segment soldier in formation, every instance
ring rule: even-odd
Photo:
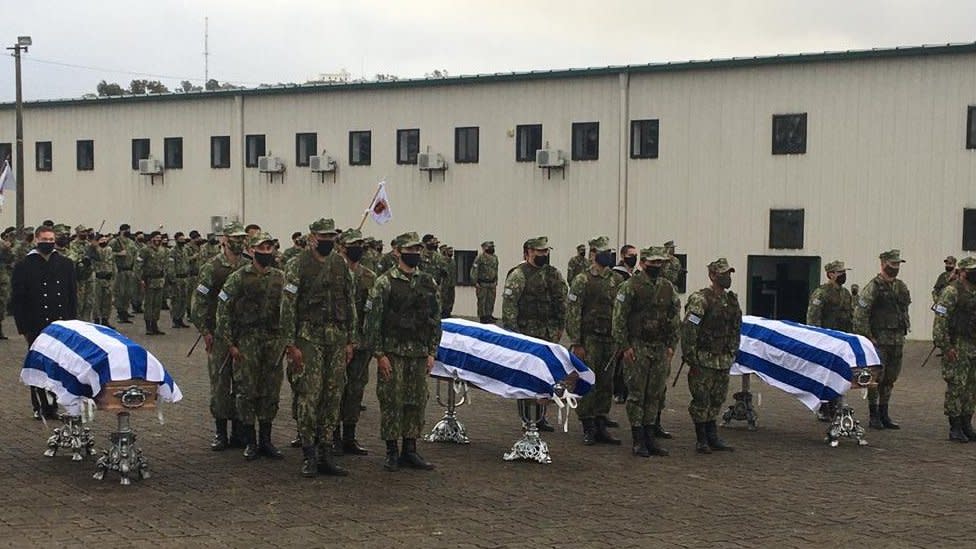
[[[959,277],[949,283],[940,293],[934,307],[935,317],[933,327],[934,344],[942,351],[942,376],[946,383],[944,411],[950,425],[949,440],[961,443],[976,441],[976,433],[973,429],[972,417],[976,407],[976,258],[966,257],[958,262]]]
[[[955,257],[950,255],[945,258],[944,263],[944,272],[940,273],[933,287],[932,296],[933,303],[938,302],[940,292],[956,279],[955,274],[957,261]]]
[[[474,282],[477,302],[477,315],[481,323],[493,323],[497,320],[493,315],[495,304],[498,279],[498,259],[495,253],[495,245],[493,241],[486,241],[481,244],[481,253],[477,255],[470,269],[470,279]]]
[[[830,262],[825,265],[827,281],[812,292],[809,299],[806,320],[808,325],[837,330],[849,333],[853,331],[853,299],[850,291],[845,288],[847,277],[847,269],[844,262],[839,260]],[[822,404],[817,414],[819,421],[831,421],[836,413],[840,398]]]

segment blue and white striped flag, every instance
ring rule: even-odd
[[[553,386],[575,372],[579,375],[572,393],[580,397],[590,391],[595,382],[595,375],[585,364],[563,346],[539,339],[511,332],[494,325],[476,323],[461,319],[442,319],[442,336],[431,375],[453,379],[455,371],[460,378],[488,392],[507,398],[517,399],[548,398],[553,395]]]
[[[876,350],[871,342],[863,336],[786,321],[772,320],[754,316],[743,316],[739,350],[731,371],[733,375],[755,373],[768,384],[791,394],[812,410],[816,410],[821,402],[836,398],[849,390],[853,368],[879,365],[880,361]]]
[[[54,322],[46,327],[33,343],[24,361],[20,379],[26,385],[39,387],[53,392],[69,414],[80,415],[82,400],[97,395],[103,385],[111,381],[138,379],[160,383],[159,398],[167,403],[182,400],[182,392],[158,359],[138,344],[111,328],[76,320]]]

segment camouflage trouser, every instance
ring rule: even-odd
[[[175,278],[172,284],[170,295],[170,309],[171,316],[174,320],[184,318],[188,307],[188,300],[192,285],[190,278]]]
[[[131,292],[131,300],[133,308],[142,308],[144,300],[144,290],[135,278]]]
[[[10,299],[11,291],[11,277],[6,268],[0,268],[0,320],[2,320],[6,317],[8,303]]]
[[[955,362],[948,362],[946,358],[942,357],[942,375],[947,385],[945,394],[944,409],[945,415],[951,417],[963,415],[968,416],[972,415],[976,409],[976,348],[969,346],[957,346],[959,356]]]
[[[480,319],[493,316],[496,297],[496,292],[497,286],[493,285],[491,286],[480,286],[476,288],[477,306],[477,310],[478,318]]]
[[[132,270],[123,270],[117,272],[115,276],[113,289],[115,298],[116,309],[120,312],[128,312],[130,303],[134,302],[134,292],[138,287],[138,283]]]
[[[441,290],[441,298],[442,302],[441,313],[442,318],[450,317],[451,313],[452,313],[455,301],[456,290],[454,286],[444,286]]]
[[[633,427],[647,426],[655,424],[670,373],[670,365],[666,355],[666,347],[662,344],[647,347],[635,348],[636,359],[632,364],[622,359],[621,364],[628,393],[626,407],[628,418]]]
[[[692,419],[695,423],[709,422],[716,419],[724,403],[727,396],[730,375],[728,369],[703,368],[689,365],[687,378],[691,399],[688,410]]]
[[[369,364],[373,354],[370,350],[358,349],[354,352],[353,358],[346,369],[346,380],[341,403],[341,423],[346,424],[356,424],[360,416],[360,406],[362,402],[365,388],[369,378]]]
[[[274,420],[279,409],[280,391],[283,379],[283,371],[280,360],[281,346],[277,338],[261,331],[251,331],[240,338],[239,349],[243,356],[241,360],[233,362],[233,387],[236,405],[237,416],[244,424],[251,425],[255,423],[270,422]]]
[[[92,321],[93,300],[94,280],[90,274],[87,279],[77,281],[77,318],[84,321]]]
[[[295,342],[303,357],[303,368],[301,372],[292,374],[294,397],[297,402],[295,407],[298,432],[303,441],[314,441],[317,433],[326,433],[319,442],[328,445],[331,441],[331,433],[338,424],[339,408],[345,381],[345,353],[343,345],[328,345],[321,341],[313,341],[300,338]]]
[[[97,319],[108,319],[111,313],[112,301],[112,280],[108,279],[95,279],[93,289],[93,306],[94,314]]]
[[[208,356],[208,366],[211,390],[210,401],[210,409],[212,416],[216,419],[236,419],[236,408],[232,388],[233,369],[228,358],[228,350],[225,344],[215,338],[211,352]]]
[[[426,357],[406,357],[388,354],[392,370],[389,379],[384,379],[378,375],[376,392],[379,402],[381,416],[380,425],[380,435],[383,440],[396,440],[400,438],[413,439],[419,438],[423,429],[426,404],[428,399]]]
[[[606,417],[609,413],[612,403],[613,365],[611,361],[613,354],[613,343],[610,339],[594,336],[584,336],[582,343],[586,354],[586,364],[595,374],[595,384],[589,393],[581,399],[576,410],[579,420],[592,419],[596,417]]]
[[[878,344],[876,348],[883,367],[877,387],[868,389],[868,398],[869,404],[877,404],[886,405],[889,403],[894,385],[898,378],[902,367],[903,349],[903,344],[891,345],[884,345]]]
[[[158,322],[162,303],[164,289],[161,284],[162,279],[149,279],[146,284],[143,308],[144,310],[144,319],[153,322]]]

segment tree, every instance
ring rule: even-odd
[[[450,73],[445,69],[436,69],[429,73],[425,73],[425,78],[448,78]]]
[[[215,79],[209,79],[205,84],[205,89],[208,91],[212,91],[220,89],[220,82]]]
[[[163,84],[158,80],[151,81],[146,81],[146,88],[149,93],[170,93],[168,87]]]
[[[127,93],[118,83],[108,83],[103,79],[96,87],[97,96],[121,96]]]
[[[143,79],[135,79],[130,82],[129,89],[129,93],[136,95],[141,95],[146,93],[147,85],[146,87],[147,81]]]
[[[375,80],[378,82],[388,82],[395,81],[399,80],[399,77],[393,74],[386,74],[380,73],[375,75]]]
[[[202,91],[203,87],[195,85],[188,80],[183,80],[180,84],[179,91],[187,92]]]

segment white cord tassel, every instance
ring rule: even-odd
[[[551,398],[556,404],[558,408],[557,413],[557,421],[563,424],[564,432],[568,432],[569,413],[569,409],[576,409],[578,406],[578,397],[575,395],[567,391],[561,397],[554,393]]]

